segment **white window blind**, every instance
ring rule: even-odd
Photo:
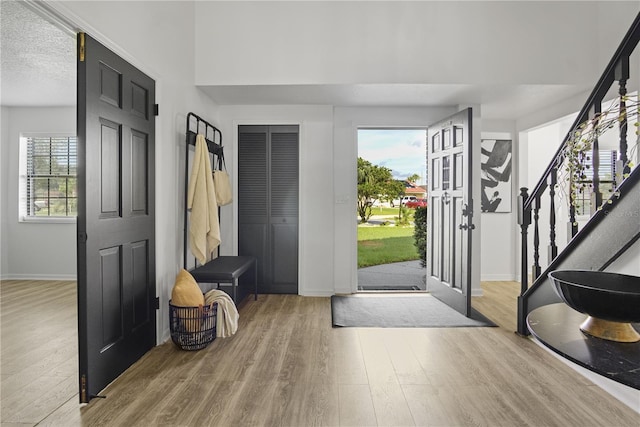
[[[578,203],[575,207],[577,216],[591,215],[598,206],[592,206],[593,200],[593,181],[594,173],[592,156],[589,156],[585,162],[584,179],[578,183],[587,185],[578,185],[575,190],[575,198]],[[613,150],[598,150],[599,162],[599,169],[598,174],[600,182],[599,189],[605,199],[614,191],[616,184],[614,180],[616,169],[617,151]]]
[[[613,150],[598,150],[599,164],[599,179],[602,181],[612,181],[615,176],[615,165],[617,158],[617,151]],[[593,161],[592,156],[589,156],[587,161],[585,162],[586,168],[584,172],[586,181],[593,182]]]
[[[77,137],[26,137],[26,202],[25,211],[27,217],[77,217]]]

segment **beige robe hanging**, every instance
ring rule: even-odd
[[[198,261],[203,264],[210,260],[212,253],[220,244],[220,231],[218,213],[218,208],[216,200],[209,154],[204,136],[199,133],[196,138],[195,151],[192,170],[189,182],[187,201],[187,208],[191,210],[189,233],[191,251]]]

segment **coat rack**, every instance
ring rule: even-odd
[[[189,272],[198,283],[212,283],[216,284],[225,283],[231,284],[231,296],[236,305],[244,298],[244,293],[238,295],[239,282],[247,275],[254,277],[251,283],[254,299],[257,300],[258,290],[258,272],[257,259],[252,256],[218,256],[205,264],[194,268]],[[223,157],[222,134],[220,130],[191,111],[187,116],[186,125],[185,164],[184,235],[184,268],[188,270],[187,260],[188,246],[188,213],[187,209],[188,199],[189,171],[189,155],[190,147],[195,146],[196,136],[200,134],[204,135],[208,151],[212,159],[212,165],[216,164],[218,170],[222,170]],[[217,211],[220,215],[220,207]]]
[[[184,225],[184,268],[187,269],[188,235],[188,218],[187,207],[189,172],[189,156],[190,146],[195,146],[196,138],[198,134],[204,135],[208,150],[212,159],[212,165],[217,164],[217,170],[222,169],[223,153],[222,138],[222,134],[219,129],[195,114],[191,112],[187,114],[186,125],[185,164],[185,195],[184,204],[185,208]],[[218,213],[221,213],[219,208]]]

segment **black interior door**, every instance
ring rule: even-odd
[[[471,240],[473,211],[471,161],[471,140],[472,110],[469,108],[429,126],[427,133],[427,161],[429,173],[428,193],[427,242],[427,288],[430,293],[464,315],[469,317],[471,309]]]
[[[84,33],[78,35],[77,112],[78,148],[78,314],[80,403],[87,402],[152,347],[156,341],[155,300],[155,219],[154,200],[155,82],[137,69]]]

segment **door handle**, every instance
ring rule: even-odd
[[[448,205],[450,202],[450,195],[449,193],[445,191],[442,196],[442,200],[445,205]]]
[[[465,203],[462,209],[461,214],[463,217],[467,217],[469,222],[473,216],[473,211],[472,206],[470,206],[466,203]],[[459,224],[459,229],[462,230],[473,230],[475,229],[475,225],[471,223],[469,224]]]

